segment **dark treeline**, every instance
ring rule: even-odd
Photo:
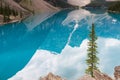
[[[17,13],[19,12],[18,11],[11,8],[10,7],[10,6],[5,3],[4,4],[2,0],[1,0],[0,5],[0,15],[3,15],[4,19],[3,17],[3,22],[9,22],[10,20],[10,15],[14,16],[15,18],[19,13],[21,18],[22,18],[22,12]]]
[[[117,2],[109,7],[108,10],[111,11],[120,12],[120,1]]]

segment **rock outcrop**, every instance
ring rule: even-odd
[[[115,71],[114,74],[115,80],[120,80],[120,66],[116,66],[114,70]]]
[[[95,80],[114,80],[106,74],[102,73],[98,71],[94,71],[94,74]]]
[[[0,4],[2,1],[3,7],[7,5],[8,6],[10,6],[8,7],[16,11],[21,12],[19,11],[26,12],[28,11],[22,7],[17,3],[13,0],[2,0],[4,1],[0,0]]]
[[[22,0],[20,3],[21,6],[30,11],[34,13],[46,13],[59,11],[60,10],[56,7],[55,7],[43,0]]]
[[[60,76],[52,74],[53,73],[49,73],[48,75],[43,78],[40,78],[40,80],[63,80]]]
[[[80,78],[79,80],[114,80],[112,78],[105,74],[98,71],[94,71],[94,77],[93,79],[90,75],[86,75]]]
[[[89,75],[85,75],[83,76],[78,80],[95,80],[95,78],[93,78]]]

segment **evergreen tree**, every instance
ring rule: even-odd
[[[11,15],[12,13],[14,17],[15,15],[15,18],[18,14],[18,11],[13,9],[11,11]]]
[[[23,14],[21,10],[20,12],[20,18],[24,17],[23,16]]]
[[[0,14],[3,14],[3,9],[2,0],[1,0],[0,7]]]
[[[12,9],[11,12],[12,15],[15,16],[17,16],[15,14],[15,10]]]
[[[10,14],[9,6],[7,4],[6,9],[6,16],[9,16]]]
[[[6,17],[4,13],[3,16],[3,22],[6,22]]]
[[[3,21],[4,22],[8,21],[7,20],[6,17],[6,13],[4,9],[3,14],[3,18],[4,16]]]
[[[18,15],[18,11],[16,9],[15,11],[15,16],[17,16]]]
[[[92,76],[90,77],[94,77],[93,71],[95,70],[99,70],[97,66],[98,64],[99,58],[98,60],[97,53],[97,42],[96,44],[97,37],[95,33],[95,28],[94,30],[95,27],[93,23],[92,26],[89,36],[88,49],[87,51],[88,53],[87,57],[86,62],[88,66],[87,70],[86,68],[86,73],[90,75]]]
[[[32,5],[32,0],[30,0],[30,5]]]
[[[114,5],[109,6],[108,11],[113,11],[120,12],[120,1],[117,2],[113,4]]]
[[[7,3],[3,2],[5,0],[1,0],[0,3],[0,14],[3,15],[3,22],[9,22],[10,20],[10,16],[12,15],[16,17],[18,15],[18,11],[10,8],[10,7]],[[21,10],[20,14],[19,12],[21,19],[23,15]]]

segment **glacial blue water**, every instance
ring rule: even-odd
[[[63,10],[51,16],[47,17],[43,20],[41,21],[40,15],[35,15],[28,18],[20,22],[13,23],[0,26],[0,80],[6,80],[11,77],[15,75],[16,73],[24,68],[30,60],[37,50],[45,50],[51,52],[55,55],[57,54],[61,55],[62,51],[65,49],[66,45],[68,45],[73,48],[75,48],[80,47],[84,40],[87,40],[91,24],[94,23],[96,27],[95,30],[96,30],[96,34],[98,37],[98,47],[99,55],[100,59],[102,59],[100,63],[102,64],[102,61],[109,59],[108,63],[104,68],[103,66],[104,64],[100,66],[103,71],[103,72],[112,74],[113,72],[113,68],[116,66],[120,65],[119,59],[120,55],[120,14],[110,14],[106,12],[100,11],[100,13],[96,11],[89,11],[81,9],[79,10]],[[66,78],[71,79],[73,74],[69,74],[67,73],[71,72],[71,73],[76,70],[68,69],[69,72],[59,73],[57,73]],[[72,56],[73,56],[77,55],[76,54],[75,52]],[[68,53],[63,53],[66,54]],[[67,66],[70,67],[72,66]]]

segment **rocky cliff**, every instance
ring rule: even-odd
[[[22,20],[24,18],[30,14],[30,12],[19,5],[19,3],[18,3],[13,0],[0,0],[0,24],[4,24],[18,21]]]
[[[98,71],[94,71],[94,78],[90,77],[92,76],[86,75],[84,76],[79,79],[80,80],[114,80],[106,74],[102,73]]]
[[[85,75],[83,76],[78,80],[95,80],[95,78],[93,78],[89,75]]]
[[[52,74],[53,73],[49,73],[48,75],[43,78],[40,78],[40,80],[63,80],[60,76]]]
[[[94,74],[95,80],[114,80],[106,74],[102,73],[98,71],[94,71]]]
[[[46,1],[52,5],[60,8],[77,8],[77,6],[74,6],[70,4],[65,0],[44,0]]]
[[[0,0],[0,3],[2,3],[3,7],[8,6],[12,9],[19,11],[21,11],[26,12],[27,10],[22,7],[17,3],[13,0]],[[0,5],[0,7],[1,7],[1,6]]]
[[[120,80],[120,66],[116,66],[114,70],[115,71],[114,74],[115,80]]]
[[[26,9],[32,12],[37,13],[46,13],[56,11],[60,10],[56,7],[55,7],[43,0],[22,0],[19,4]]]
[[[59,9],[59,8],[53,6],[47,2],[43,0],[0,0],[0,24],[5,24],[7,23],[19,21],[28,16],[32,14],[33,13],[38,13],[36,14],[41,13],[39,14],[46,13],[55,13],[60,10]]]

